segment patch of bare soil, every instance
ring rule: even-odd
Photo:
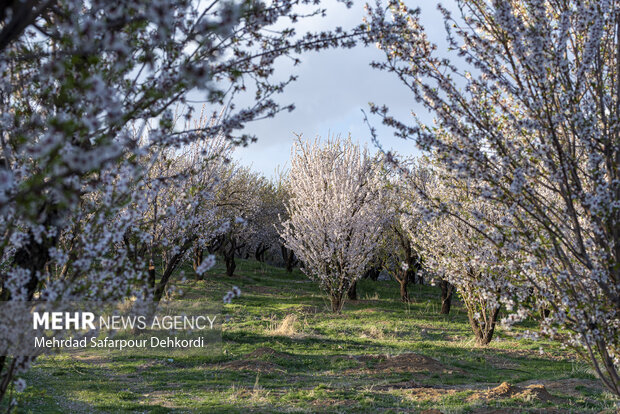
[[[261,347],[245,355],[238,360],[234,360],[218,364],[217,366],[222,368],[241,371],[243,370],[263,373],[286,372],[286,370],[281,366],[277,364],[263,359],[279,358],[286,359],[293,359],[292,355],[280,352],[268,347]]]
[[[370,370],[377,372],[412,372],[427,371],[431,373],[452,373],[460,370],[454,369],[449,369],[438,361],[429,357],[413,353],[406,353],[392,356],[380,355],[366,355],[356,358],[360,361],[365,362],[377,362]]]
[[[517,398],[529,401],[533,400],[547,402],[555,402],[559,399],[549,394],[544,385],[540,384],[534,384],[524,387],[514,386],[506,382],[503,382],[497,387],[486,391],[478,392],[469,397],[468,401],[479,400],[491,400],[511,398]]]
[[[258,360],[251,360],[243,359],[241,360],[235,360],[219,364],[219,367],[226,369],[240,371],[250,371],[262,373],[286,372],[284,368],[283,368],[277,364],[268,361]]]
[[[545,388],[554,393],[567,395],[573,397],[582,396],[582,391],[576,389],[579,387],[586,387],[594,391],[603,392],[605,389],[599,381],[586,379],[562,379],[564,380],[550,381],[544,381]],[[517,384],[521,386],[542,383],[539,381],[535,380]]]
[[[293,357],[289,354],[277,351],[272,348],[268,347],[261,347],[248,354],[246,354],[244,358],[249,359],[271,358],[292,359]]]
[[[454,389],[449,389],[426,387],[419,387],[406,390],[404,395],[408,398],[414,401],[419,402],[425,401],[428,402],[438,402],[447,396],[455,394],[458,391]]]

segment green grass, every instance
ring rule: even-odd
[[[223,308],[229,320],[224,324],[222,354],[208,356],[191,355],[170,358],[103,354],[45,356],[38,359],[26,376],[27,388],[22,394],[13,394],[19,405],[18,412],[46,413],[67,412],[223,412],[416,412],[433,408],[445,413],[472,413],[503,409],[507,412],[542,412],[546,409],[577,413],[615,412],[616,401],[599,384],[586,364],[555,342],[518,339],[519,328],[514,332],[498,330],[495,341],[483,348],[475,345],[463,310],[457,302],[448,316],[438,314],[438,289],[416,285],[410,286],[411,304],[400,303],[397,283],[362,281],[358,284],[359,301],[347,303],[341,315],[329,314],[326,300],[317,287],[297,270],[292,273],[252,261],[240,261],[235,277],[227,277],[220,266],[213,269],[203,281],[176,282],[188,300],[206,298],[221,301],[221,297],[235,284],[241,288],[243,296]],[[554,400],[517,395],[487,399],[473,398],[504,381],[522,387],[533,381],[544,383]],[[386,356],[413,353],[436,359],[444,368],[401,364]],[[264,347],[272,348],[277,354],[267,353],[251,358],[247,354]],[[278,329],[285,318],[291,323],[289,329]]]

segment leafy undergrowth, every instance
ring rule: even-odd
[[[242,288],[242,296],[224,308],[228,321],[224,324],[222,353],[218,355],[168,358],[150,358],[146,356],[60,355],[39,358],[26,377],[28,386],[22,394],[13,394],[19,405],[18,412],[296,412],[418,412],[435,409],[443,413],[564,413],[615,412],[617,401],[601,387],[590,369],[573,353],[554,342],[519,339],[519,329],[509,332],[499,329],[495,340],[488,347],[477,347],[472,338],[465,313],[457,302],[448,316],[438,314],[438,292],[434,287],[415,285],[410,286],[412,302],[406,305],[399,301],[397,285],[393,282],[362,281],[358,286],[359,301],[347,302],[341,315],[329,314],[325,300],[316,287],[297,270],[293,273],[252,261],[240,261],[235,277],[227,277],[218,266],[202,281],[177,282],[188,299],[210,298],[218,301],[234,284]]]

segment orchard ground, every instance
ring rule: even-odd
[[[328,313],[327,302],[316,286],[297,270],[292,273],[254,261],[240,261],[235,276],[227,277],[219,265],[208,273],[204,281],[179,282],[187,299],[211,298],[219,300],[234,285],[241,287],[242,295],[224,309],[230,319],[223,327],[223,354],[211,357],[164,358],[95,356],[88,354],[46,356],[39,359],[25,377],[28,385],[24,393],[12,395],[18,402],[18,412],[48,413],[69,412],[414,412],[436,409],[443,413],[615,413],[617,401],[600,384],[587,364],[556,342],[519,339],[519,333],[537,326],[532,322],[509,332],[499,329],[494,340],[486,347],[476,347],[463,308],[457,302],[448,316],[439,314],[438,289],[428,286],[410,285],[411,304],[400,303],[398,286],[395,282],[362,280],[358,285],[358,301],[348,301],[341,315]]]

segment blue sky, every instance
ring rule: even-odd
[[[301,64],[292,69],[299,77],[297,81],[289,86],[279,97],[281,103],[286,104],[292,102],[296,103],[296,110],[291,113],[282,113],[271,119],[250,123],[245,130],[258,136],[258,142],[236,150],[234,156],[243,165],[249,166],[269,177],[273,176],[277,167],[286,167],[296,132],[302,134],[305,138],[324,137],[330,134],[352,135],[354,140],[373,148],[368,128],[363,121],[362,108],[368,113],[368,101],[388,105],[393,113],[401,119],[411,119],[410,113],[412,109],[419,113],[423,110],[415,105],[412,96],[393,75],[372,69],[368,64],[373,60],[382,60],[382,53],[373,47],[366,48],[360,46],[349,50],[331,50],[303,55]],[[326,29],[337,26],[348,28],[360,23],[364,13],[364,1],[355,1],[353,8],[348,9],[340,3],[333,1],[325,3],[328,13],[326,18],[303,22],[297,32]],[[410,7],[420,6],[422,13],[422,21],[433,41],[445,45],[443,20],[436,8],[437,1],[406,1]],[[417,154],[414,142],[395,138],[391,130],[382,126],[379,119],[370,119],[378,131],[383,148],[395,150],[404,155]],[[292,68],[285,62],[275,67],[284,79]],[[444,5],[454,10],[453,1],[444,1]]]

